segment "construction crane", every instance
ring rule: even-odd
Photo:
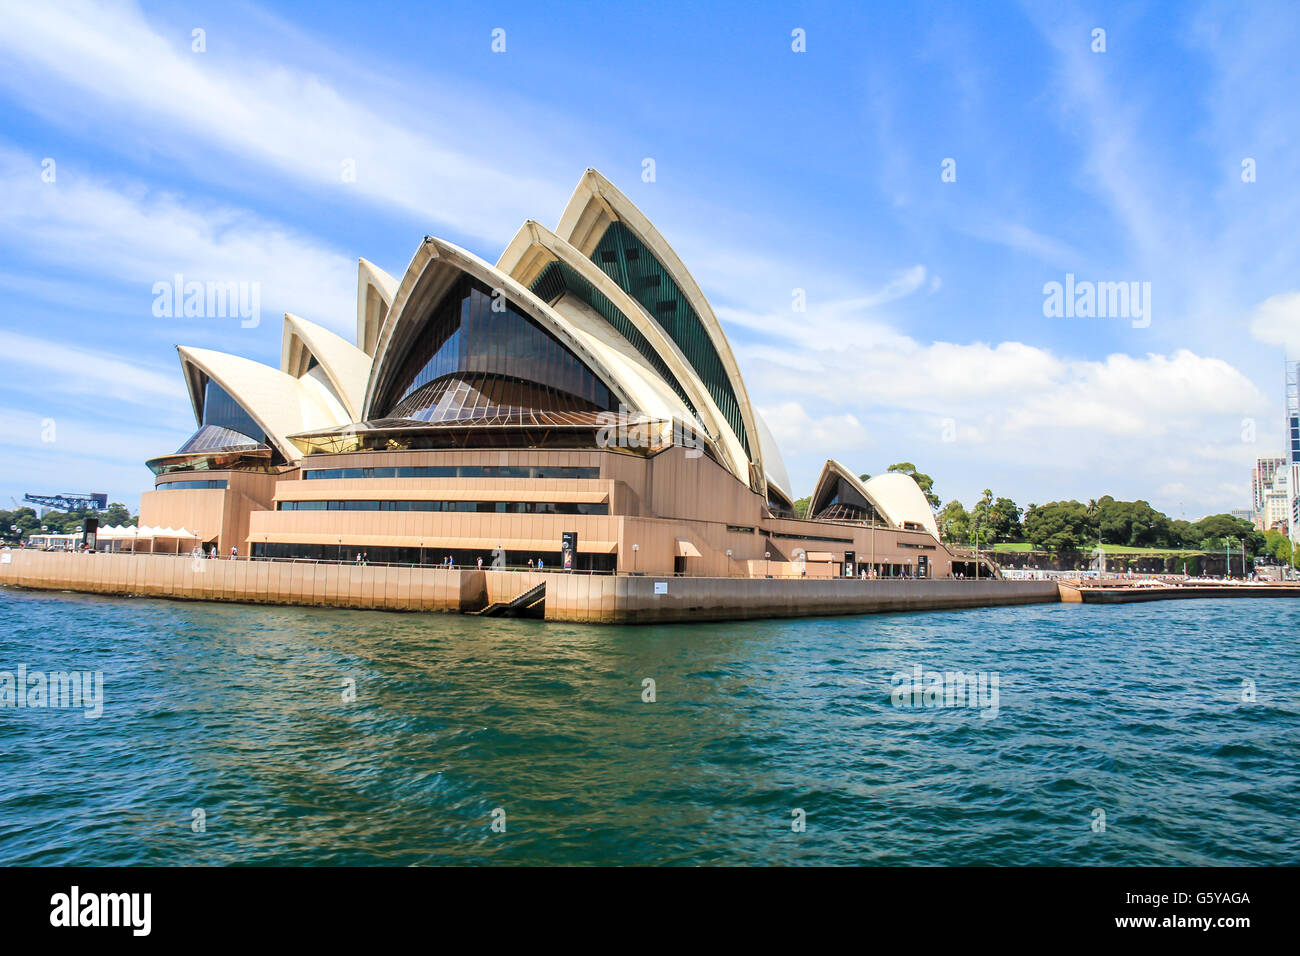
[[[48,495],[24,494],[24,501],[43,507],[70,513],[105,510],[107,506],[107,493],[92,493],[90,494],[68,494]]]

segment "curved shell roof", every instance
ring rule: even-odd
[[[909,475],[896,472],[886,472],[870,479],[862,485],[880,511],[899,527],[906,521],[918,524],[934,537],[939,539],[939,532],[933,510],[917,482]]]
[[[301,380],[267,365],[227,353],[181,346],[178,353],[197,420],[201,422],[204,398],[202,384],[205,376],[222,387],[264,431],[269,439],[286,459],[292,461],[301,457],[301,453],[287,437],[295,432],[344,425],[346,420],[333,411],[317,391]]]
[[[425,237],[400,283],[379,339],[364,403],[364,418],[368,420],[383,415],[383,410],[375,407],[431,311],[460,276],[467,274],[495,289],[501,289],[508,300],[554,335],[572,352],[629,408],[637,408],[626,386],[601,357],[602,351],[590,337],[512,278],[471,253],[443,240]]]
[[[834,480],[843,479],[865,498],[892,527],[901,530],[909,523],[916,525],[938,539],[939,533],[935,517],[923,492],[911,476],[896,472],[888,472],[874,477],[864,482],[838,461],[830,459],[825,464],[818,480],[809,505],[810,518],[819,509],[820,500],[827,496]]]
[[[582,314],[594,314],[600,325],[614,333],[613,348],[638,350],[638,345],[649,350],[671,377],[693,408],[672,413],[687,422],[695,420],[718,446],[724,463],[743,481],[749,482],[748,457],[703,383],[680,349],[638,301],[628,294],[589,258],[539,223],[529,220],[520,229],[498,261],[497,268],[532,288],[552,263],[560,263],[576,272],[593,290],[593,295],[603,298],[627,324],[622,334],[587,302]],[[650,368],[652,375],[677,399],[676,392],[660,371]],[[651,364],[643,355],[640,365],[647,366]]]
[[[655,418],[675,418],[696,426],[718,460],[739,479],[763,494],[769,484],[783,497],[793,501],[790,479],[772,433],[752,405],[724,332],[697,283],[661,234],[629,199],[595,169],[585,171],[553,232],[532,220],[526,221],[494,266],[453,244],[426,236],[400,280],[363,258],[358,261],[356,345],[299,316],[286,314],[279,370],[226,353],[182,347],[179,351],[196,413],[202,408],[201,376],[215,380],[248,412],[287,459],[296,460],[301,454],[286,436],[373,419],[380,410],[374,408],[431,311],[460,276],[466,274],[504,293],[514,306],[553,334],[630,409]],[[891,477],[891,481],[865,485],[882,514],[901,515],[933,528],[933,515]],[[565,283],[543,279],[553,266],[570,278]],[[650,288],[650,280],[662,280],[664,302]],[[643,270],[632,269],[638,255]]]
[[[314,357],[350,422],[360,418],[366,387],[372,364],[370,356],[330,330],[294,315],[286,313],[283,333],[281,370],[292,377],[300,379],[307,373]]]
[[[791,482],[784,462],[775,439],[761,414],[755,409],[755,420],[757,425],[766,482],[776,488],[787,501],[793,502],[794,498],[791,492]]]
[[[372,357],[390,307],[399,283],[394,277],[365,259],[359,258],[358,280],[357,347]]]
[[[587,258],[596,256],[610,226],[620,223],[662,268],[697,318],[708,340],[707,348],[700,342],[691,343],[691,351],[700,356],[692,364],[720,403],[735,404],[731,429],[747,452],[752,466],[749,483],[762,491],[764,476],[758,426],[739,369],[724,333],[706,298],[680,258],[653,225],[629,199],[596,170],[588,169],[582,177],[563,214],[555,232]],[[714,380],[704,361],[711,351],[720,365],[725,381]]]

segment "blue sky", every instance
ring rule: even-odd
[[[400,276],[423,234],[439,235],[493,261],[526,217],[553,226],[584,168],[597,167],[642,208],[679,252],[723,320],[752,396],[780,441],[797,495],[807,494],[827,456],[869,474],[906,459],[934,476],[939,496],[971,503],[986,486],[1023,504],[1063,498],[1138,497],[1186,518],[1249,504],[1249,470],[1257,456],[1280,453],[1283,353],[1300,356],[1299,62],[1292,53],[1300,12],[1289,4],[552,4],[370,4],[349,5],[205,3],[5,4],[0,56],[0,413],[4,442],[0,502],[28,491],[103,491],[134,506],[152,481],[143,460],[175,449],[195,427],[173,346],[219,348],[277,365],[284,310],[354,335],[357,256]],[[263,320],[155,318],[152,285],[180,273],[188,279],[260,282]],[[1069,273],[1086,282],[1150,282],[1150,319],[1044,317],[1044,285]],[[491,51],[493,29],[505,29],[506,52]],[[806,31],[806,53],[791,50],[794,29]],[[807,312],[793,310],[794,289],[805,290]],[[956,181],[941,180],[944,160],[955,160]],[[655,160],[655,181],[642,181],[644,159]]]

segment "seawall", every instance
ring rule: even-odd
[[[1053,602],[1061,600],[1056,583],[1032,581],[791,579],[624,576],[273,561],[195,560],[187,556],[18,551],[0,554],[0,584],[37,589],[177,599],[407,611],[473,612],[513,599],[541,583],[546,583],[545,616],[546,620],[597,623],[638,623],[790,617],[965,608]]]
[[[1239,598],[1300,598],[1300,584],[1215,584],[1160,587],[1090,586],[1077,586],[1062,582],[1060,586],[1062,602],[1070,603],[1123,604],[1167,600]]]

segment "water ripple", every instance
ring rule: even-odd
[[[89,721],[76,710],[0,708],[0,864],[584,864],[1012,864],[1171,865],[1300,863],[1295,795],[1300,785],[1300,605],[1281,601],[1208,601],[1111,607],[1054,605],[941,613],[613,629],[467,618],[116,599],[0,590],[0,670],[97,670],[105,673],[105,716]],[[915,664],[927,671],[989,671],[999,676],[999,709],[894,707],[894,674],[910,677]],[[645,678],[654,680],[656,701],[641,701]],[[195,809],[205,813],[204,833],[192,829]],[[506,833],[490,827],[504,813]]]

